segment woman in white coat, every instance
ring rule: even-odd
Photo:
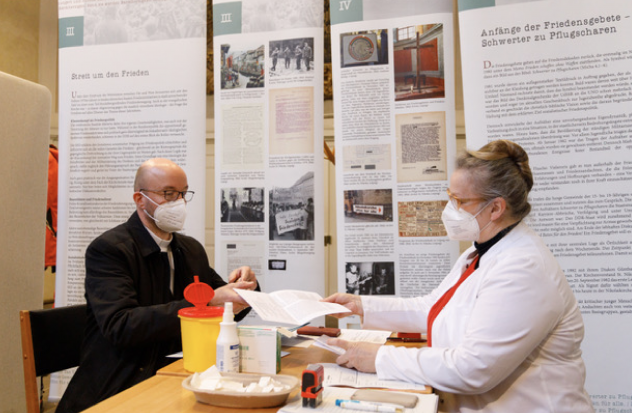
[[[441,217],[450,239],[475,242],[457,261],[453,269],[432,293],[416,298],[378,297],[337,293],[324,300],[342,304],[363,318],[363,328],[427,333],[429,346],[416,349],[330,339],[329,343],[343,348],[347,351],[336,360],[339,364],[367,372],[377,372],[380,379],[405,380],[433,386],[440,397],[439,412],[488,412],[492,413],[529,412],[582,413],[595,411],[584,387],[586,373],[580,347],[584,333],[583,321],[575,298],[558,263],[543,241],[522,220],[531,210],[527,198],[533,182],[527,154],[518,144],[501,140],[489,143],[478,151],[469,152],[459,158],[448,189],[449,201]]]

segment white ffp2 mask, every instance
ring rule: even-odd
[[[442,213],[442,221],[447,232],[448,236],[451,240],[468,241],[476,241],[479,237],[481,231],[489,225],[489,222],[482,230],[480,227],[476,218],[485,208],[492,201],[490,201],[474,215],[462,209],[458,210],[455,208],[452,202],[448,202]]]
[[[141,192],[142,195],[155,205],[158,205],[154,212],[154,216],[151,216],[145,209],[144,212],[153,220],[154,220],[158,228],[166,232],[170,233],[179,231],[183,228],[187,213],[186,212],[186,202],[182,198],[162,204],[158,204],[150,198]]]

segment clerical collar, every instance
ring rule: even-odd
[[[169,246],[171,242],[173,240],[173,236],[171,233],[171,236],[169,240],[165,240],[159,237],[155,234],[148,228],[145,226],[146,229],[160,248],[161,252],[168,252]]]
[[[499,241],[507,234],[516,226],[522,221],[519,221],[507,227],[502,230],[491,239],[482,243],[474,242],[474,246],[478,253],[479,257],[488,251],[494,245]],[[479,260],[480,263],[480,257]]]

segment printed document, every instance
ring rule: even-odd
[[[336,338],[353,342],[364,342],[380,344],[384,344],[392,332],[388,331],[366,330],[345,329],[341,329],[341,334]],[[346,351],[340,347],[334,346],[327,343],[331,337],[325,336],[321,336],[312,342],[317,347],[323,348],[339,355],[343,354]]]
[[[379,380],[376,373],[365,373],[352,369],[340,366],[334,363],[320,363],[324,369],[324,386],[342,386],[358,388],[378,388],[400,390],[405,390],[426,391],[426,386],[420,384],[391,380]]]
[[[282,290],[273,292],[269,294],[250,290],[234,289],[257,313],[264,321],[288,324],[304,324],[317,317],[338,313],[351,312],[347,308],[339,304],[322,302],[322,298],[318,293],[296,290]]]

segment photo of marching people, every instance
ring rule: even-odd
[[[314,176],[313,172],[309,172],[304,175],[290,187],[274,187],[269,193],[270,214],[269,219],[269,240],[274,241],[314,241]]]
[[[221,190],[221,222],[264,222],[265,215],[264,212],[264,188],[225,188]]]
[[[269,72],[271,78],[280,77],[288,77],[300,74],[313,74],[314,67],[313,59],[314,53],[313,48],[314,38],[300,38],[298,39],[288,39],[275,41],[271,41],[269,45]]]
[[[225,90],[241,88],[257,88],[264,87],[265,83],[265,72],[264,68],[265,62],[264,45],[253,47],[235,47],[229,44],[221,44],[221,89]]]
[[[346,292],[351,294],[362,295],[395,295],[394,262],[347,262],[345,269],[345,274]]]

